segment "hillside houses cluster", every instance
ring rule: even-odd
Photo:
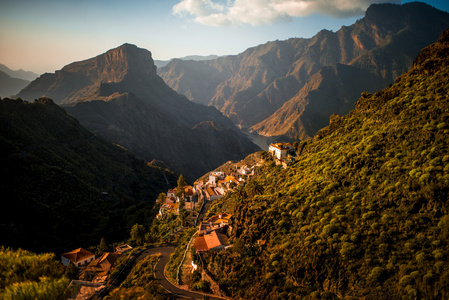
[[[200,223],[198,231],[198,237],[195,238],[194,244],[194,248],[197,253],[204,253],[202,252],[221,250],[230,247],[228,238],[227,236],[231,233],[232,229],[229,225],[231,215],[226,213],[222,213],[211,217],[207,220]]]
[[[72,281],[66,291],[65,299],[90,299],[99,295],[99,294],[106,286],[107,279],[116,261],[121,254],[132,250],[131,246],[124,244],[116,247],[115,252],[106,252],[98,258],[91,252],[82,248],[76,249],[61,255],[61,263],[66,267],[72,262],[80,271],[79,280],[72,280]]]
[[[182,194],[181,197],[176,196],[177,192],[177,188],[167,190],[167,196],[165,202],[161,206],[158,213],[157,218],[171,213],[179,214],[181,199],[184,200],[185,206],[184,208],[189,211],[194,211],[198,202],[198,196],[197,192],[194,187],[190,186],[191,185],[186,185]]]
[[[222,197],[229,191],[239,186],[243,186],[247,180],[243,177],[249,177],[254,175],[254,166],[248,166],[246,165],[239,167],[235,164],[232,174],[227,174],[224,172],[218,171],[210,172],[207,180],[201,180],[194,182],[193,186],[188,185],[184,187],[184,191],[181,197],[176,196],[177,192],[176,188],[168,190],[166,200],[161,206],[158,215],[159,218],[169,213],[179,214],[181,200],[184,200],[184,208],[188,211],[193,212],[203,201],[213,201]]]

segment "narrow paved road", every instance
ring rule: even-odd
[[[126,278],[136,264],[147,256],[161,253],[160,260],[155,264],[154,275],[159,281],[161,286],[176,297],[180,299],[203,299],[203,296],[208,296],[210,300],[220,300],[227,299],[216,295],[183,290],[174,285],[165,277],[164,272],[165,267],[169,260],[170,255],[177,249],[173,246],[168,245],[154,248],[149,248],[141,252],[132,263],[126,265],[122,273],[116,278],[114,286],[107,289],[100,296],[101,299],[109,293],[109,291],[114,289],[114,287],[118,287]],[[199,218],[200,222],[204,217],[211,203],[207,200]]]
[[[167,246],[163,247],[153,248],[146,250],[138,257],[136,261],[138,261],[149,255],[160,253],[161,255],[159,260],[155,267],[155,276],[160,282],[161,286],[174,295],[181,299],[202,299],[204,295],[208,296],[210,300],[221,300],[226,299],[210,294],[206,294],[189,291],[184,290],[179,288],[174,285],[165,277],[164,272],[165,267],[169,260],[169,255],[175,251],[175,247],[171,246]]]

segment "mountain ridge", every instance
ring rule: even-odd
[[[30,81],[12,77],[8,74],[2,71],[0,71],[0,97],[7,97],[11,96],[15,94],[30,83]]]
[[[365,17],[350,26],[343,26],[336,32],[322,30],[310,39],[294,38],[283,41],[274,41],[248,49],[240,54],[203,62],[202,66],[207,64],[210,68],[200,67],[200,63],[196,69],[193,61],[188,66],[182,61],[173,61],[159,71],[162,78],[177,91],[188,96],[190,100],[216,107],[236,123],[244,127],[250,127],[253,132],[270,136],[282,134],[295,139],[308,139],[316,132],[316,128],[322,128],[322,123],[310,125],[292,122],[281,126],[275,125],[278,120],[273,114],[296,95],[297,101],[305,101],[298,98],[298,94],[307,94],[300,91],[310,78],[322,68],[343,64],[360,69],[355,74],[368,71],[377,76],[375,85],[363,84],[371,90],[362,90],[357,86],[343,88],[348,91],[353,87],[359,93],[366,91],[371,92],[387,86],[398,76],[410,68],[414,58],[422,48],[437,40],[442,31],[449,26],[449,14],[422,3],[407,3],[402,5],[388,4],[373,4],[367,10]],[[334,105],[346,101],[340,98],[331,100]],[[209,85],[202,81],[207,78],[215,78]],[[334,111],[321,112],[328,118]],[[357,96],[348,100],[354,105]],[[298,112],[297,120],[303,114]],[[192,78],[198,78],[197,84]],[[306,110],[304,113],[315,114]],[[296,127],[290,132],[291,126]],[[338,91],[343,94],[347,92]]]
[[[10,77],[14,78],[23,79],[21,80],[31,81],[35,79],[40,75],[38,74],[30,71],[26,71],[22,69],[17,70],[13,70],[9,68],[5,65],[4,64],[0,64],[0,71],[1,71],[9,75]]]

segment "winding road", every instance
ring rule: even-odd
[[[181,289],[174,285],[165,277],[164,272],[165,267],[169,260],[170,254],[174,252],[175,247],[171,246],[165,246],[163,247],[151,248],[144,251],[136,260],[136,262],[144,258],[149,255],[153,255],[159,253],[161,254],[160,259],[155,266],[154,272],[156,279],[158,279],[162,287],[174,295],[181,299],[203,299],[203,296],[208,296],[210,300],[220,300],[227,299],[211,294],[207,294],[190,291],[185,290]]]
[[[176,248],[170,245],[167,245],[158,247],[146,249],[137,254],[138,256],[130,262],[126,264],[118,276],[114,279],[114,283],[100,294],[100,300],[104,297],[112,290],[120,285],[126,278],[135,265],[149,255],[160,254],[160,259],[156,264],[154,270],[154,274],[162,287],[177,298],[180,299],[203,299],[203,296],[208,296],[210,300],[220,300],[227,299],[212,294],[208,294],[180,289],[180,288],[174,285],[165,277],[164,272],[165,267],[169,260],[170,255],[174,252]]]
[[[177,298],[180,299],[203,299],[204,296],[207,296],[209,300],[222,300],[227,298],[217,296],[213,294],[200,293],[182,289],[174,285],[165,277],[164,273],[165,267],[169,260],[170,255],[175,251],[176,247],[169,245],[158,246],[160,247],[148,248],[135,254],[135,258],[125,264],[118,276],[114,280],[112,286],[108,287],[100,296],[100,300],[109,293],[109,291],[120,285],[124,281],[135,265],[149,255],[160,254],[160,258],[154,268],[154,273],[155,277],[159,282],[162,287]],[[200,213],[199,220],[201,221],[204,217],[211,203],[207,200]]]

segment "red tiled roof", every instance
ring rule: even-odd
[[[209,196],[211,196],[215,195],[214,190],[210,187],[207,188],[207,194],[208,192]]]
[[[60,255],[66,258],[75,263],[78,262],[82,261],[90,257],[94,256],[94,254],[82,248],[79,248],[72,251]]]
[[[213,231],[211,232],[203,235],[196,238],[194,243],[194,247],[197,253],[198,252],[207,251],[215,248],[220,246],[227,245],[228,243],[228,239],[226,235],[221,233],[216,232],[218,231]]]
[[[200,236],[195,239],[194,246],[196,252],[208,251],[209,250],[207,246],[206,241],[205,242],[204,236]]]
[[[209,234],[207,234],[203,235],[205,241],[207,245],[208,249],[212,249],[223,245],[227,243],[228,241],[227,237],[223,234],[217,233],[217,231],[213,231]]]

